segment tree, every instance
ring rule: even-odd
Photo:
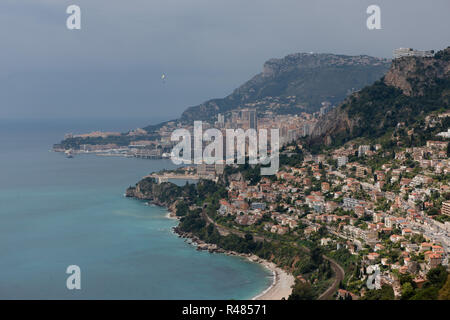
[[[381,289],[381,299],[379,300],[393,300],[395,299],[395,295],[392,287],[388,285],[383,285]]]
[[[416,294],[410,300],[434,300],[438,299],[438,295],[440,294],[440,290],[442,290],[442,296],[445,297],[447,291],[443,287],[448,279],[448,274],[444,266],[439,266],[432,269],[427,273],[427,277],[428,281],[423,288],[416,290]]]
[[[448,274],[447,279],[443,287],[439,290],[438,299],[441,300],[450,300],[450,274],[449,276]]]
[[[414,297],[415,292],[413,286],[408,282],[407,282],[403,284],[401,292],[401,299],[404,300],[409,300],[413,295]]]
[[[431,208],[427,211],[428,215],[432,216],[439,215],[439,210],[437,208],[433,207]]]
[[[443,286],[443,285],[447,279],[448,274],[444,266],[441,265],[437,267],[430,270],[427,274],[427,280],[428,278],[430,284],[439,287],[439,288]]]
[[[327,231],[326,227],[322,226],[318,231],[319,236],[323,237],[327,235],[328,231]]]
[[[413,278],[411,274],[401,274],[399,277],[400,284],[403,285],[406,283],[408,283],[412,284],[413,282]]]
[[[301,282],[299,281],[294,287],[292,292],[288,299],[289,300],[313,300],[314,298],[314,293],[312,288],[310,284],[305,282]]]
[[[313,263],[317,266],[321,264],[323,261],[322,253],[320,248],[316,246],[312,247],[310,252],[311,256],[311,259]]]
[[[395,299],[395,295],[392,287],[386,284],[385,284],[378,290],[371,290],[367,291],[367,292],[363,299],[366,300],[393,300]]]
[[[183,201],[181,201],[177,203],[176,208],[176,215],[179,216],[184,216],[188,213],[189,209],[189,208],[185,202]]]
[[[431,286],[429,287],[420,289],[417,292],[411,299],[412,300],[436,300],[438,295],[438,288],[435,287],[435,286]]]

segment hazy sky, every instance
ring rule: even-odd
[[[400,46],[421,49],[441,49],[450,45],[450,0],[421,1],[411,0],[239,0],[0,0],[0,118],[141,118],[144,123],[178,117],[185,108],[215,97],[222,97],[260,71],[265,60],[297,52],[324,52],[354,55],[365,54],[382,57],[391,57],[392,49]],[[82,11],[81,30],[67,30],[66,25],[66,8],[72,4],[80,5]],[[381,7],[381,30],[368,30],[366,26],[366,9],[372,3]],[[163,72],[168,76],[165,83],[160,79]]]

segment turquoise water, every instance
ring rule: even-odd
[[[123,194],[126,188],[136,182],[144,175],[160,169],[173,167],[170,161],[100,157],[88,155],[67,159],[63,155],[49,152],[52,143],[59,140],[64,132],[68,131],[65,125],[48,123],[44,125],[0,122],[0,298],[5,299],[243,299],[251,298],[271,284],[270,273],[259,265],[251,263],[241,258],[196,251],[193,247],[172,233],[171,229],[177,222],[165,217],[167,211],[163,208],[147,206],[144,202],[125,198]],[[81,290],[67,290],[65,269],[70,265],[78,265],[81,269]]]

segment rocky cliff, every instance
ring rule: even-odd
[[[389,69],[390,61],[386,59],[382,59],[366,56],[352,56],[328,54],[298,53],[289,55],[281,59],[271,59],[264,64],[263,71],[245,83],[228,96],[222,99],[214,99],[193,107],[188,108],[182,115],[181,120],[188,122],[195,120],[211,120],[219,113],[223,113],[235,109],[257,104],[259,108],[264,108],[273,103],[272,98],[277,98],[283,104],[285,112],[294,113],[317,111],[323,101],[329,101],[334,104],[339,103],[350,93],[372,83],[383,75]],[[283,98],[289,98],[285,102]],[[277,110],[284,112],[282,108]]]
[[[436,85],[436,81],[448,77],[450,73],[450,65],[447,60],[440,57],[442,55],[448,54],[448,48],[433,58],[429,58],[407,57],[394,60],[390,69],[384,77],[384,83],[389,86],[395,87],[402,90],[403,94],[409,96],[423,96],[426,89],[432,86]]]
[[[167,206],[165,207],[173,206],[177,197],[181,196],[180,192],[180,188],[173,184],[168,182],[159,184],[152,178],[144,178],[137,183],[134,187],[129,187],[126,191],[126,197],[131,197],[136,198],[142,200],[146,200],[153,204],[160,206]]]
[[[410,124],[415,122],[424,115],[436,110],[449,108],[450,88],[450,47],[438,52],[433,58],[406,57],[394,60],[386,76],[348,97],[341,105],[321,119],[316,126],[310,138],[311,145],[326,144],[333,144],[338,145],[352,139],[360,137],[375,138],[379,137],[391,130],[400,122]]]

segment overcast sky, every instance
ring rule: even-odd
[[[450,0],[421,1],[411,0],[224,0],[0,0],[0,118],[139,118],[146,123],[178,117],[185,108],[215,97],[222,97],[259,72],[266,60],[297,52],[322,52],[354,55],[363,54],[390,58],[395,47],[439,50],[450,45]],[[81,30],[67,30],[66,25],[66,8],[72,4],[80,5],[82,11]],[[372,3],[381,7],[381,30],[368,30],[366,26],[366,9]],[[161,79],[163,72],[168,77],[164,83]]]

